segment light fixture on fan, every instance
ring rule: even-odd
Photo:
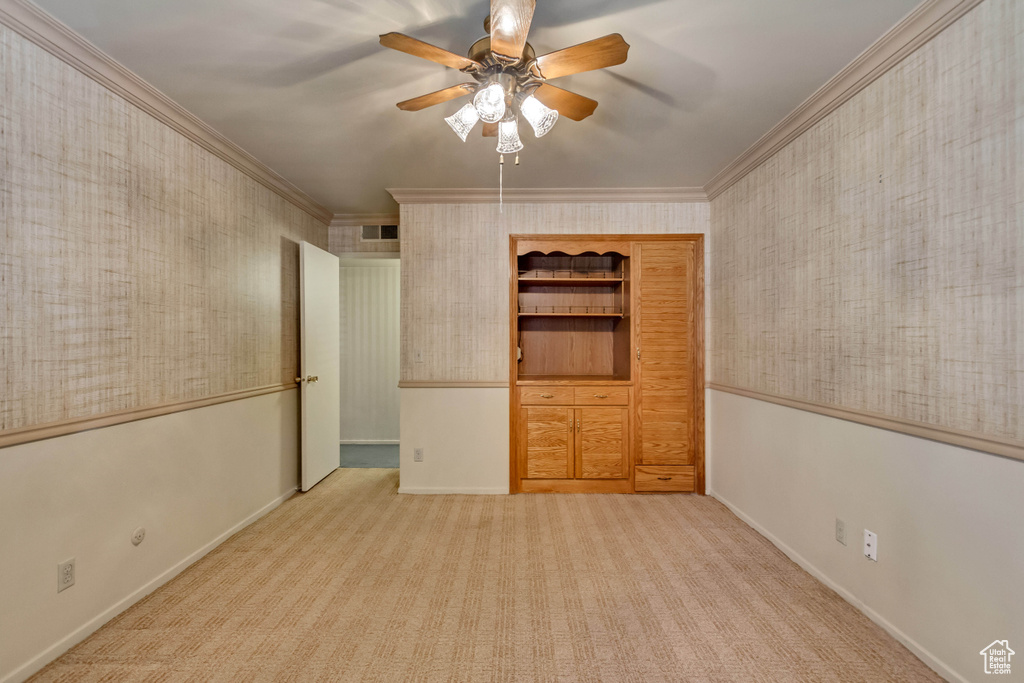
[[[559,115],[558,111],[547,107],[531,94],[523,98],[519,106],[520,111],[524,117],[530,124],[534,131],[537,138],[543,137],[550,131],[558,119]]]
[[[491,82],[477,91],[472,102],[480,119],[487,123],[495,123],[501,120],[506,113],[505,90],[499,82]]]
[[[458,136],[465,142],[469,133],[475,125],[479,119],[478,111],[473,103],[466,103],[459,111],[444,119]]]
[[[535,0],[490,0],[490,14],[484,23],[485,36],[474,43],[464,57],[399,33],[380,35],[381,45],[461,70],[475,80],[398,103],[400,110],[415,111],[471,94],[474,100],[444,120],[464,142],[479,119],[484,121],[483,135],[498,137],[498,152],[505,150],[519,151],[523,145],[518,133],[518,120],[520,115],[530,124],[538,138],[548,133],[561,115],[579,121],[591,115],[597,107],[596,101],[548,84],[550,79],[621,64],[626,60],[629,46],[619,34],[613,34],[537,57],[533,48],[526,40],[534,12]]]
[[[466,104],[458,112],[444,119],[463,141],[467,140],[468,134],[479,120],[489,123],[499,122],[498,132],[499,142],[497,150],[501,154],[522,149],[522,144],[518,136],[517,111],[530,124],[537,138],[544,136],[552,129],[559,117],[558,111],[543,104],[531,93],[535,88],[520,90],[513,96],[508,97],[510,105],[505,104],[506,97],[504,89],[500,83],[495,82],[480,86],[472,103]],[[503,142],[502,130],[507,130],[506,137],[510,140],[512,127],[516,129],[515,144]],[[516,146],[515,150],[509,150],[509,146]],[[518,87],[513,83],[512,88]]]
[[[499,154],[513,153],[517,152],[524,148],[518,133],[518,124],[517,119],[514,113],[510,111],[498,124],[498,142],[496,150]]]

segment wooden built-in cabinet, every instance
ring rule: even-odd
[[[518,447],[519,470],[524,481],[521,490],[546,491],[564,488],[569,481],[571,490],[595,489],[611,492],[628,492],[630,472],[630,419],[628,386],[557,386],[525,386],[520,389],[520,403]]]
[[[637,236],[511,236],[511,487],[514,492],[703,492],[703,241],[701,235]]]

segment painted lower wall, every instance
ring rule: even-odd
[[[0,453],[0,682],[21,681],[218,545],[226,538],[275,507],[295,491],[298,480],[298,391],[291,390],[7,448]],[[57,564],[73,557],[76,561],[76,584],[57,594]],[[129,541],[133,530],[140,526],[146,529],[146,538],[137,548]]]
[[[712,493],[803,566],[892,633],[943,676],[951,680],[983,680],[981,650],[995,639],[1008,639],[1018,652],[1024,644],[1024,540],[1020,501],[1024,499],[1024,463],[714,390],[708,392],[708,447],[715,467],[709,478]],[[872,562],[861,554],[865,527],[878,534],[878,562]],[[847,546],[835,541],[835,518],[846,521]]]
[[[401,393],[400,493],[434,494],[449,493],[482,494],[507,494],[509,490],[509,393],[507,388],[402,388]],[[423,462],[414,462],[414,451],[423,448]]]

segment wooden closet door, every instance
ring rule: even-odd
[[[522,478],[573,478],[574,464],[573,454],[574,450],[574,410],[568,407],[539,407],[531,406],[521,408],[520,421],[520,470]]]
[[[694,284],[697,242],[692,241],[641,242],[633,252],[639,257],[639,289],[636,300],[636,339],[639,356],[636,367],[636,437],[638,464],[653,465],[691,465],[695,464],[694,337]]]
[[[629,424],[628,409],[624,407],[594,408],[587,407],[574,410],[579,427],[577,432],[576,459],[576,477],[584,479],[614,479],[629,478],[628,446],[628,436]]]

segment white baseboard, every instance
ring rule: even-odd
[[[21,683],[74,646],[78,644],[113,618],[175,577],[236,533],[270,512],[295,494],[294,490],[284,494],[247,517],[158,576],[102,612],[28,661],[12,671],[5,677],[0,679],[0,683]]]
[[[399,445],[399,440],[340,440],[340,445]]]
[[[846,601],[882,628],[910,650],[920,659],[946,680],[968,683],[968,679],[959,674],[914,640],[887,620],[880,614],[866,605],[848,590],[833,580],[805,558],[775,536],[732,503],[709,489],[707,494],[722,503],[739,518],[768,540],[802,568],[838,594]]]
[[[397,493],[402,494],[432,495],[449,494],[484,495],[507,495],[509,491],[508,487],[404,487],[400,486]]]

